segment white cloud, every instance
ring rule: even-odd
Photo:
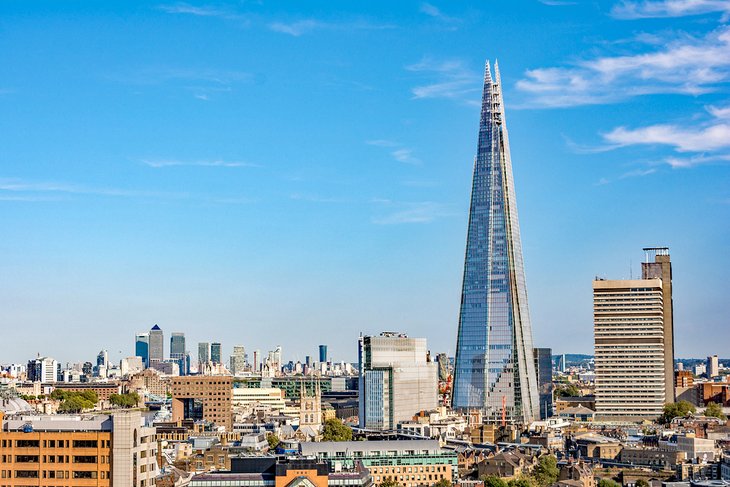
[[[449,16],[443,13],[439,8],[434,5],[430,3],[425,2],[420,5],[419,10],[422,13],[433,18],[440,20],[447,23],[454,23],[460,21],[455,17]]]
[[[632,129],[624,127],[618,127],[603,135],[604,140],[609,144],[610,149],[621,147],[644,145],[653,145],[669,147],[683,156],[671,156],[664,158],[663,162],[674,168],[682,168],[691,167],[706,163],[730,160],[730,109],[726,108],[707,107],[712,119],[704,122],[697,122],[681,124],[656,124]]]
[[[228,168],[241,167],[260,167],[259,165],[251,163],[239,161],[209,160],[186,161],[171,159],[142,159],[140,162],[150,167],[155,168],[182,166],[215,167],[224,167]]]
[[[723,26],[700,38],[682,36],[652,51],[633,55],[605,56],[576,63],[569,67],[556,67],[528,70],[524,79],[518,81],[517,88],[531,96],[530,105],[537,107],[555,107],[618,102],[636,96],[660,93],[676,93],[696,95],[713,91],[730,80],[730,27]]]
[[[382,30],[395,28],[393,24],[378,23],[365,20],[346,21],[338,22],[327,22],[314,19],[303,19],[291,22],[283,22],[279,21],[268,24],[269,29],[273,31],[290,35],[296,37],[318,30],[343,30],[347,31],[360,30]]]
[[[570,6],[575,5],[578,3],[574,1],[560,0],[537,0],[541,3],[548,6]]]
[[[714,13],[730,14],[730,1],[726,0],[648,0],[646,1],[624,1],[614,6],[611,13],[614,17],[626,19],[678,17]]]
[[[372,140],[365,142],[369,145],[391,149],[390,154],[396,161],[407,164],[419,165],[423,162],[414,155],[414,150],[408,147],[404,147],[399,143],[391,140],[381,139],[376,140]]]
[[[442,98],[459,100],[470,104],[477,103],[474,99],[473,94],[481,89],[481,76],[467,68],[461,60],[454,60],[437,61],[429,58],[424,58],[418,63],[405,67],[408,71],[421,74],[432,79],[429,83],[417,85],[411,90],[414,98],[418,99],[437,98]]]
[[[449,216],[453,213],[448,212],[443,204],[431,201],[415,202],[394,202],[390,200],[382,199],[373,201],[391,211],[379,217],[373,218],[373,223],[381,225],[389,225],[411,223],[428,223],[443,217]]]

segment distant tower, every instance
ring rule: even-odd
[[[553,395],[552,372],[552,350],[549,348],[534,348],[534,354],[535,366],[537,370],[537,375],[539,392],[540,412],[540,419],[543,420],[552,416],[553,410]]]
[[[473,179],[455,360],[455,371],[452,406],[462,410],[481,409],[486,422],[495,423],[504,418],[509,422],[526,423],[539,417],[539,398],[533,354],[532,336],[512,168],[499,69],[495,61],[495,78],[491,79],[490,63],[486,63],[477,151],[473,172]]]
[[[101,366],[106,367],[108,366],[108,354],[107,350],[101,350],[97,356],[97,366]]]
[[[135,356],[142,358],[143,365],[145,368],[149,368],[149,339],[150,335],[149,332],[144,332],[142,333],[137,333],[135,336]]]
[[[319,362],[322,363],[326,363],[327,361],[327,345],[321,344],[323,345],[319,345]]]
[[[156,363],[164,361],[164,336],[162,330],[156,323],[149,332],[149,358],[150,366]]]
[[[259,373],[260,371],[261,357],[261,351],[259,350],[254,350],[253,357],[253,372],[255,373]]]
[[[301,383],[300,388],[300,419],[299,426],[309,426],[317,429],[321,427],[322,423],[321,393],[319,380],[315,380],[314,391],[313,397],[308,395],[304,382]]]
[[[714,378],[719,376],[719,360],[718,355],[707,356],[706,374],[708,378]]]
[[[235,377],[235,375],[243,373],[245,369],[245,349],[242,345],[238,345],[233,347],[233,351],[230,357],[230,371]]]
[[[185,337],[184,333],[176,332],[172,332],[170,340],[170,359],[174,360],[178,363],[180,371],[180,375],[187,375],[188,368]]]
[[[222,348],[221,343],[213,342],[215,343],[211,343],[210,352],[210,361],[215,364],[222,364],[221,356],[222,358]]]
[[[206,342],[199,342],[198,345],[198,372],[202,373],[205,366],[210,360],[210,343]]]

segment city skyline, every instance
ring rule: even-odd
[[[592,353],[591,281],[595,276],[638,277],[642,246],[667,246],[672,249],[676,357],[716,354],[705,342],[727,343],[729,307],[722,285],[730,267],[722,250],[730,240],[730,152],[729,97],[730,28],[723,8],[706,3],[695,9],[669,10],[665,1],[565,5],[524,1],[502,5],[420,2],[319,7],[315,4],[199,6],[172,2],[77,5],[38,2],[30,10],[14,2],[0,4],[0,50],[9,68],[0,79],[0,272],[0,318],[4,331],[0,361],[22,363],[40,353],[62,362],[93,360],[97,350],[108,349],[111,362],[131,354],[134,334],[157,323],[165,330],[185,331],[192,357],[197,342],[212,341],[266,351],[280,344],[288,357],[314,355],[323,341],[333,358],[356,362],[356,336],[392,329],[427,338],[432,351],[454,355],[473,148],[473,127],[477,121],[481,71],[485,58],[501,60],[515,169],[535,347],[553,348],[554,353]]]

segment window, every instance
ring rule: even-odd
[[[74,440],[73,443],[73,448],[97,448],[98,444],[97,440]]]
[[[21,448],[39,448],[40,446],[40,441],[38,440],[16,440],[16,447]]]

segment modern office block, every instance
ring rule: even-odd
[[[409,420],[420,411],[434,409],[438,404],[438,375],[437,366],[429,357],[425,338],[410,338],[403,334],[386,332],[378,336],[365,336],[359,338],[359,360],[360,364],[359,391],[360,402],[359,421],[362,428],[388,430],[395,429],[399,422]]]
[[[155,363],[164,361],[164,336],[162,330],[156,323],[149,332],[149,360],[150,366]]]
[[[553,395],[552,372],[552,349],[548,348],[534,348],[534,357],[538,383],[540,410],[540,419],[546,419],[552,416],[553,412]]]

